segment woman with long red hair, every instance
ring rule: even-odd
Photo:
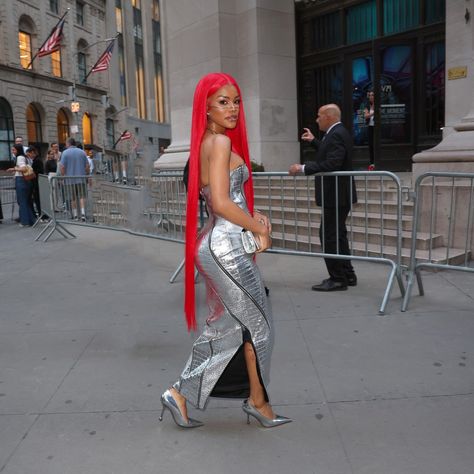
[[[240,89],[232,77],[223,73],[211,73],[201,78],[195,90],[193,106],[189,168],[186,228],[185,311],[188,329],[196,330],[194,272],[195,264],[206,283],[209,311],[205,327],[194,343],[192,352],[178,380],[161,395],[162,408],[161,420],[166,409],[170,411],[176,424],[184,428],[202,426],[201,422],[188,417],[186,401],[199,409],[205,409],[210,396],[225,398],[244,398],[242,409],[247,415],[247,422],[252,415],[264,427],[278,426],[292,420],[274,414],[266,390],[273,340],[273,327],[265,289],[252,250],[262,252],[271,246],[271,227],[267,217],[253,208],[253,191],[244,112]],[[197,234],[197,209],[199,194],[205,199],[209,218],[204,228]]]

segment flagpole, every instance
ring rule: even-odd
[[[100,60],[101,60],[102,54],[101,54],[96,62],[92,67],[83,80],[83,83],[85,83],[87,79],[97,65]],[[107,48],[116,40],[119,34],[117,34],[110,42],[107,46]]]
[[[123,136],[128,130],[124,130],[120,135],[118,139],[113,145],[112,149],[115,149],[116,146]]]
[[[66,11],[53,28],[50,33],[46,38],[42,45],[40,47],[35,54],[26,68],[28,70],[33,63],[33,62],[36,58],[38,54],[49,39],[54,31],[65,17],[69,11],[70,10],[69,6],[66,10]]]

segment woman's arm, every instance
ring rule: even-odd
[[[218,215],[235,224],[253,232],[258,237],[261,248],[260,251],[267,249],[270,245],[269,230],[266,225],[248,214],[232,201],[229,196],[230,184],[230,178],[229,174],[231,151],[231,143],[229,138],[224,135],[216,135],[210,138],[209,159],[208,157],[209,169],[209,183],[212,199],[213,210]]]
[[[17,164],[13,167],[7,169],[6,171],[12,172],[10,171],[20,172],[24,172],[26,169],[26,162],[25,157],[20,155],[20,156],[17,157]]]

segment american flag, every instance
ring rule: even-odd
[[[119,141],[121,141],[128,140],[132,138],[132,133],[127,130],[125,130],[120,136]]]
[[[65,21],[65,13],[63,16],[51,32],[50,35],[40,49],[37,54],[40,57],[46,56],[51,54],[54,52],[59,50],[61,46],[60,43],[62,38],[62,34]]]
[[[99,58],[93,67],[92,66],[91,72],[98,72],[107,70],[109,66],[115,41],[112,41],[107,47],[100,57]]]

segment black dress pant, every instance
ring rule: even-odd
[[[323,253],[347,255],[351,255],[347,235],[346,220],[351,208],[349,207],[330,208],[326,207],[323,210],[323,219],[319,231],[320,239]],[[331,280],[347,284],[347,278],[355,274],[350,260],[325,258],[326,266]]]

